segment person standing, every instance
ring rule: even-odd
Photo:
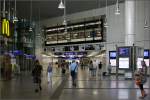
[[[48,77],[47,75],[48,80],[49,81],[47,82],[52,84],[52,70],[53,68],[51,63],[50,62],[47,68],[47,73]]]
[[[89,63],[89,71],[91,76],[93,76],[93,64],[92,59]]]
[[[93,65],[93,71],[92,69],[93,73],[93,76],[96,76],[96,72],[98,67],[98,65],[96,61],[97,60],[94,60]]]
[[[32,71],[33,80],[36,86],[35,92],[38,92],[40,90],[41,91],[42,90],[41,83],[41,77],[42,71],[43,69],[41,64],[40,66],[39,60],[36,60],[35,62],[35,66],[33,70]]]
[[[108,74],[111,75],[111,71],[112,67],[110,62],[109,61],[108,68]]]
[[[142,67],[139,71],[137,75],[136,73],[136,79],[135,79],[136,81],[136,85],[140,88],[141,92],[141,95],[143,95],[139,98],[143,98],[142,99],[147,96],[147,95],[143,87],[143,86],[147,81],[147,67],[145,61],[144,60],[142,61],[141,62]]]
[[[66,71],[66,64],[64,59],[61,64],[62,71],[62,75],[65,75]]]
[[[77,76],[78,64],[74,61],[76,60],[73,60],[70,66],[71,75],[72,79],[72,85],[75,86],[76,86],[76,80]]]
[[[101,71],[102,67],[102,63],[101,61],[98,65],[99,69],[99,74],[101,77]]]

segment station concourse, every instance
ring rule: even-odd
[[[150,11],[150,0],[1,0],[0,3],[0,100],[150,100]]]

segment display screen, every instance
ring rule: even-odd
[[[150,60],[148,59],[144,59],[145,62],[147,67],[149,67],[150,65]]]
[[[23,51],[19,50],[15,50],[14,52],[13,50],[13,54],[16,56],[21,55],[23,55]]]
[[[85,50],[95,50],[95,49],[93,45],[85,45]]]
[[[79,46],[79,51],[85,51],[85,47],[83,46]]]
[[[130,56],[129,55],[129,48],[125,47],[126,48],[119,48],[119,56],[126,57]]]
[[[116,59],[110,59],[111,66],[116,66]]]
[[[79,50],[79,46],[73,46],[75,51],[78,51]]]
[[[69,46],[65,46],[64,49],[64,51],[71,51]]]
[[[144,50],[144,58],[149,59],[149,50]]]
[[[143,61],[143,58],[137,58],[137,68],[142,68],[141,61]]]
[[[109,51],[109,55],[110,59],[116,59],[116,51]]]
[[[119,58],[119,68],[122,69],[129,69],[129,58]]]

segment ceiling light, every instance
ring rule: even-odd
[[[120,11],[118,7],[117,6],[115,13],[116,15],[120,15]]]
[[[149,29],[148,22],[147,24],[147,20],[145,20],[144,29]]]
[[[3,8],[2,15],[5,19],[6,15],[6,1],[4,0],[3,3]],[[0,8],[0,10],[1,10],[1,9]]]
[[[29,32],[32,32],[33,30],[31,26],[29,29]]]
[[[105,28],[108,27],[107,19],[108,13],[108,9],[107,0],[106,1],[106,13],[104,26]]]
[[[67,22],[64,18],[63,25],[67,25]]]
[[[15,1],[15,9],[13,19],[13,23],[18,22],[18,18],[16,16],[16,11],[17,13],[16,8],[16,0]]]
[[[105,28],[109,27],[107,22],[105,22],[104,25]]]
[[[62,0],[61,1],[58,7],[60,9],[64,9],[65,7],[62,1]]]
[[[18,22],[18,19],[15,15],[15,17],[13,17],[13,23],[16,22]]]
[[[147,15],[144,20],[144,29],[149,29],[148,21],[147,20]]]
[[[115,13],[116,15],[120,15],[119,4],[118,0],[117,0],[116,4],[116,8]]]
[[[104,28],[105,26],[105,28],[109,27],[107,22],[107,18],[105,18]]]

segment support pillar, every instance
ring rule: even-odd
[[[135,34],[136,36],[135,31],[135,0],[125,0],[125,46],[133,46],[131,45],[135,44]]]

